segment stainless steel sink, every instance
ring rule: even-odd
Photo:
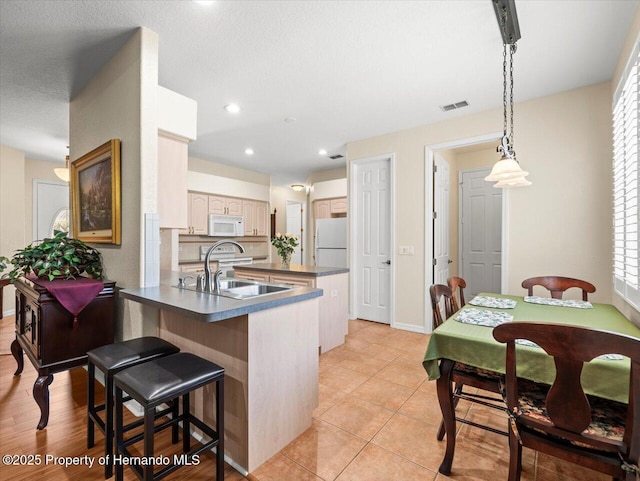
[[[226,289],[222,289],[221,295],[229,295],[236,297],[243,298],[260,296],[290,290],[293,286],[287,286],[264,284],[253,284],[244,286]]]
[[[247,299],[285,292],[299,286],[292,286],[286,285],[261,283],[253,281],[225,278],[220,280],[220,291],[218,294],[208,293],[214,295],[237,299]],[[183,286],[173,286],[179,288],[204,293],[204,291],[197,289],[195,284],[191,283]]]

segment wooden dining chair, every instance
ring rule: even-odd
[[[432,315],[433,329],[434,329],[441,325],[443,321],[454,314],[458,309],[456,302],[451,289],[448,286],[440,284],[431,285],[429,290],[430,294],[432,309]],[[445,316],[443,319],[440,308],[441,299],[444,299],[445,312]]]
[[[596,290],[595,286],[589,282],[578,279],[558,276],[543,276],[539,277],[534,277],[526,279],[521,284],[523,288],[528,289],[528,295],[533,296],[533,287],[537,285],[542,286],[549,290],[553,299],[562,299],[564,291],[570,288],[578,288],[582,289],[582,299],[587,302],[588,298],[588,293],[594,293]]]
[[[506,359],[506,396],[510,417],[509,442],[510,450],[509,481],[519,481],[522,467],[521,459],[523,446],[572,462],[609,475],[617,480],[634,481],[640,474],[639,462],[640,454],[640,340],[629,336],[576,326],[526,322],[504,323],[494,329],[493,335],[496,340],[507,344]],[[584,364],[603,354],[619,354],[631,358],[628,405],[585,394],[581,384],[581,375]],[[555,359],[556,375],[552,386],[521,379],[516,376],[517,353],[515,339],[527,339],[537,344]]]
[[[495,393],[500,393],[501,374],[456,362],[453,367],[452,380],[455,385],[453,392],[453,403],[454,411],[460,399],[482,404],[489,407],[505,411],[506,407],[503,400],[480,393],[471,393],[463,391],[464,385]],[[431,285],[429,290],[431,299],[434,329],[442,324],[443,320],[453,316],[458,309],[451,288],[441,284]],[[462,418],[456,417],[456,421],[507,436],[507,433],[491,426],[484,425]],[[443,440],[445,432],[444,421],[442,421],[438,430],[437,439]],[[445,318],[443,319],[440,307],[440,299],[445,298]]]
[[[457,303],[460,308],[464,307],[465,305],[464,293],[463,289],[467,287],[466,282],[463,278],[454,276],[447,279],[447,284],[453,292],[455,301],[456,291],[457,293],[458,299]]]

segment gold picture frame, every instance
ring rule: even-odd
[[[120,174],[120,139],[112,139],[72,162],[70,168],[70,184],[72,199],[72,214],[74,233],[74,237],[87,243],[105,243],[121,245],[121,197]]]

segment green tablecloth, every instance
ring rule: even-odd
[[[431,381],[440,378],[439,359],[443,358],[494,371],[504,373],[506,352],[505,345],[497,342],[492,335],[492,328],[461,323],[450,317],[432,333],[424,358],[423,365]],[[624,317],[614,306],[605,304],[593,304],[594,309],[584,309],[533,304],[524,302],[522,297],[483,293],[479,295],[513,299],[518,302],[514,309],[494,309],[498,311],[507,312],[514,316],[514,321],[527,321],[577,325],[620,333],[640,338],[640,329]],[[582,377],[583,385],[587,393],[627,403],[629,382],[630,361],[627,357],[621,360],[604,360],[596,359],[584,366]],[[540,382],[552,384],[555,374],[553,360],[541,348],[517,345],[517,362],[518,376]],[[475,306],[467,305],[463,309],[473,308]]]

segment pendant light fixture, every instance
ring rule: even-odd
[[[501,153],[501,158],[493,167],[491,173],[483,180],[497,182],[493,187],[500,188],[510,188],[531,185],[531,182],[525,179],[529,174],[520,167],[514,148],[513,81],[513,57],[517,49],[516,43],[520,36],[514,0],[494,0],[493,3],[503,40],[503,136],[497,151]],[[507,64],[509,72],[509,78],[507,74]],[[507,113],[508,109],[510,114],[508,119]],[[506,95],[509,90],[509,96]]]
[[[67,155],[65,159],[65,166],[63,169],[62,167],[58,168],[54,168],[54,172],[58,178],[59,178],[65,182],[69,182],[70,177],[69,170],[69,155]]]

